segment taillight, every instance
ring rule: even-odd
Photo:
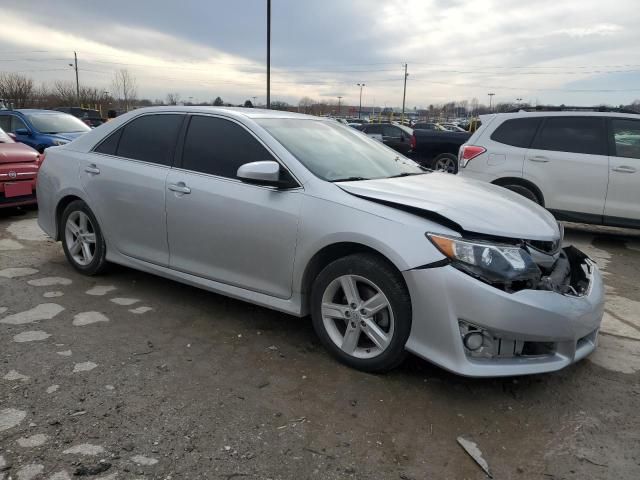
[[[412,134],[410,138],[410,146],[412,150],[415,150],[417,143],[416,139],[415,134]]]
[[[459,155],[459,166],[463,168],[473,159],[482,154],[486,152],[486,148],[480,146],[468,145],[463,145],[460,150]]]

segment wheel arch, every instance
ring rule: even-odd
[[[532,182],[528,180],[522,178],[514,177],[503,177],[490,182],[493,184],[504,187],[507,185],[519,185],[526,188],[530,189],[534,193],[538,199],[541,206],[545,207],[545,201],[544,196],[541,190]]]
[[[307,263],[301,278],[301,281],[299,286],[301,295],[301,305],[303,314],[310,312],[310,296],[311,288],[316,277],[327,265],[336,260],[353,254],[362,253],[367,253],[372,254],[379,258],[401,274],[401,269],[386,255],[377,249],[359,242],[351,241],[342,241],[326,245],[316,252]],[[400,275],[401,278],[405,279]]]
[[[56,234],[54,240],[59,241],[61,240],[61,225],[62,215],[65,209],[68,205],[74,201],[78,200],[82,201],[86,203],[84,199],[79,196],[75,194],[67,194],[61,198],[58,202],[56,206],[55,213],[55,222]]]

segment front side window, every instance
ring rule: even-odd
[[[323,180],[332,181],[374,179],[425,173],[416,163],[371,138],[332,122],[320,120],[280,119],[271,118],[255,120],[259,124],[312,173]]]
[[[237,178],[237,169],[244,164],[259,161],[274,160],[272,156],[262,144],[243,127],[232,121],[216,117],[202,116],[192,116],[185,139],[182,160],[182,168],[193,171],[229,178]]]
[[[34,113],[32,114],[27,114],[27,117],[35,129],[40,132],[46,134],[72,133],[89,131],[90,129],[87,125],[75,117],[71,115],[63,113]]]
[[[23,120],[18,117],[12,114],[11,118],[10,133],[14,133],[19,129],[27,129],[27,127]]]
[[[522,118],[507,120],[500,125],[492,134],[490,138],[499,143],[522,148],[529,148],[539,125],[541,120],[540,118]]]
[[[177,139],[184,117],[177,114],[155,114],[153,115],[144,115],[133,120],[123,127],[117,149],[117,156],[163,165],[171,165]],[[106,150],[110,145],[105,145]]]
[[[604,119],[600,117],[573,117],[564,116],[560,117],[547,117],[531,148],[543,150],[569,152],[582,154],[607,155],[605,136]]]
[[[640,120],[612,119],[611,125],[615,144],[615,156],[620,157],[633,158],[640,159]]]

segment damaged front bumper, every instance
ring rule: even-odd
[[[412,332],[406,345],[408,350],[451,371],[466,376],[489,377],[533,374],[558,370],[585,357],[595,349],[604,307],[604,286],[597,265],[573,246],[563,249],[569,264],[569,272],[559,272],[549,278],[545,289],[527,289],[509,293],[482,282],[449,265],[436,268],[416,269],[403,272],[412,298],[413,312]],[[464,341],[468,333],[476,333],[473,343]],[[476,334],[483,336],[481,342]]]

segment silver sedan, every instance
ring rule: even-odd
[[[400,363],[408,351],[461,375],[478,376],[520,375],[558,370],[586,356],[595,348],[603,309],[603,284],[596,265],[575,247],[562,247],[562,229],[545,209],[503,188],[427,170],[363,134],[334,121],[290,113],[248,109],[193,107],[156,107],[127,113],[66,145],[48,149],[38,177],[39,224],[53,239],[60,240],[70,265],[88,276],[102,273],[110,261],[301,317],[310,315],[319,339],[334,356],[351,367],[373,372],[387,371]]]

